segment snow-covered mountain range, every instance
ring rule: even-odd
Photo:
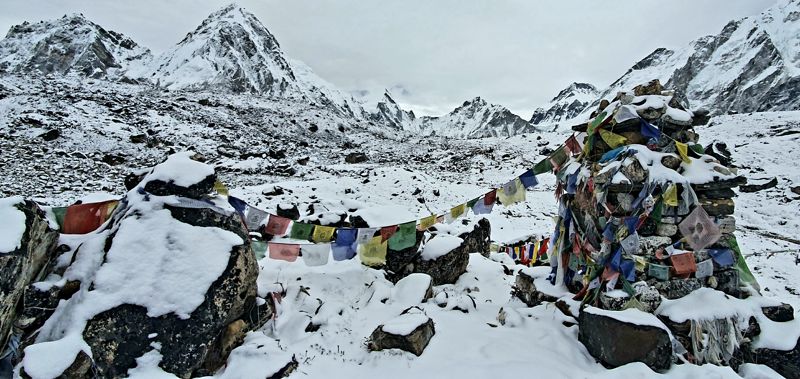
[[[693,41],[683,48],[675,50],[659,48],[634,65],[623,75],[598,94],[588,106],[576,114],[571,108],[569,112],[562,110],[564,104],[555,100],[562,98],[579,97],[582,92],[571,86],[565,90],[543,109],[537,109],[531,122],[540,125],[556,123],[572,119],[576,122],[584,121],[601,99],[611,99],[619,92],[657,78],[666,87],[684,94],[692,108],[705,108],[714,114],[793,110],[800,109],[800,15],[800,0],[782,0],[760,14],[729,22],[719,34],[702,37]],[[541,115],[562,115],[560,119]]]
[[[236,4],[231,4],[211,14],[192,32],[170,49],[155,57],[146,49],[120,34],[106,30],[81,15],[66,16],[60,19],[14,26],[0,45],[0,72],[22,74],[73,74],[78,77],[118,80],[175,91],[195,92],[204,91],[253,95],[260,99],[287,100],[313,107],[320,106],[333,114],[392,128],[430,135],[464,138],[500,135],[505,136],[534,130],[528,123],[501,106],[474,98],[445,116],[417,118],[412,112],[402,109],[388,93],[374,106],[363,104],[318,76],[305,63],[286,57],[278,41],[254,15]]]

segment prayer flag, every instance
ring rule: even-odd
[[[301,249],[303,260],[307,266],[321,266],[327,264],[329,259],[329,253],[331,249],[331,244],[325,243],[327,244],[302,245]]]
[[[219,180],[216,180],[214,184],[213,188],[219,195],[228,196],[229,196],[229,192],[227,187]]]
[[[228,200],[229,204],[243,217],[244,217],[245,210],[248,206],[247,203],[240,199],[229,195]]]
[[[607,114],[605,111],[603,111],[595,117],[595,119],[590,122],[587,127],[587,133],[589,136],[593,135],[595,131],[603,122],[604,121]]]
[[[287,233],[288,227],[291,222],[291,220],[287,218],[279,216],[273,215],[269,215],[268,221],[265,230],[266,233],[275,236],[283,236]]]
[[[312,241],[316,243],[330,242],[333,238],[333,235],[337,228],[327,226],[315,225],[312,236]]]
[[[621,262],[620,266],[622,275],[625,280],[627,280],[622,283],[635,281],[636,278],[635,261],[626,259]]]
[[[553,166],[548,157],[540,161],[534,166],[533,170],[534,174],[538,175],[539,174],[550,172],[553,170]]]
[[[524,188],[528,189],[534,187],[538,184],[538,181],[535,175],[532,170],[528,170],[519,177],[520,180]]]
[[[708,215],[702,206],[696,206],[694,210],[679,224],[679,229],[689,244],[695,251],[699,251],[716,242],[722,236],[719,228]]]
[[[676,149],[680,156],[680,157],[684,163],[691,163],[691,159],[688,156],[688,146],[684,143],[680,143],[682,142],[675,141],[675,143]]]
[[[266,255],[267,248],[267,244],[266,242],[256,241],[251,241],[251,249],[253,252],[257,260],[263,259]]]
[[[735,236],[731,235],[727,240],[727,243],[736,255],[736,260],[737,262],[736,267],[739,274],[739,278],[740,284],[745,284],[751,286],[758,291],[760,287],[755,277],[750,270],[745,260],[742,255]]]
[[[419,224],[417,228],[418,230],[423,231],[428,229],[436,223],[436,220],[437,216],[435,215],[431,215],[429,216],[421,219]]]
[[[627,140],[625,137],[619,135],[601,128],[599,132],[602,139],[612,148],[616,148],[625,144]]]
[[[466,204],[461,204],[457,206],[452,208],[451,209],[449,213],[452,220],[454,220],[464,215],[466,207]]]
[[[397,224],[396,225],[383,227],[380,230],[380,235],[382,239],[383,242],[385,242],[395,234],[399,228]]]
[[[479,198],[477,202],[472,206],[472,210],[474,214],[478,215],[487,214],[491,213],[494,205],[494,202],[491,203],[487,205],[485,199],[485,197],[481,198]]]
[[[117,200],[113,200],[103,202],[71,205],[67,208],[64,216],[62,234],[86,234],[96,230],[102,226],[107,220],[119,203]]]
[[[363,264],[370,266],[378,266],[385,263],[387,250],[387,242],[383,240],[381,236],[377,236],[370,239],[367,243],[360,246],[359,249],[359,256]]]
[[[271,259],[288,261],[289,262],[295,262],[300,253],[300,246],[297,244],[287,244],[283,243],[269,242],[268,244],[269,256]]]
[[[68,208],[69,207],[52,207],[51,210],[59,227],[59,229],[63,229],[65,215]]]
[[[501,203],[505,206],[509,206],[515,203],[524,201],[526,197],[526,193],[522,187],[522,182],[517,178],[505,184],[502,188],[497,190],[497,195]]]
[[[669,280],[670,274],[670,270],[669,266],[662,265],[658,264],[650,263],[648,266],[648,276],[653,277],[661,281],[665,281]]]
[[[725,267],[733,266],[735,262],[733,254],[731,250],[727,249],[708,249],[708,253],[716,264],[720,267],[724,268]]]
[[[339,228],[336,232],[336,239],[332,247],[333,257],[335,261],[340,261],[352,259],[356,253],[356,241],[358,230],[350,228]]]
[[[635,255],[633,257],[635,263],[635,267],[636,271],[644,273],[647,269],[648,263],[647,259],[641,256]]]
[[[309,240],[313,232],[315,225],[311,224],[304,223],[298,222],[294,222],[292,226],[290,234],[290,238],[294,239],[303,240]]]
[[[358,230],[357,239],[356,241],[358,245],[366,244],[367,243],[373,238],[375,234],[378,230],[377,228],[359,228]]]
[[[466,208],[472,209],[476,203],[480,200],[480,196],[479,198],[477,198],[470,200],[466,203]]]
[[[679,205],[678,201],[677,188],[677,184],[671,183],[666,190],[663,195],[664,205],[675,207]]]
[[[484,204],[490,207],[494,205],[496,201],[497,190],[493,190],[485,194],[484,199]]]
[[[397,251],[409,248],[416,245],[416,222],[412,221],[404,224],[400,224],[397,231],[388,241],[388,247],[393,250]]]
[[[697,278],[705,278],[711,276],[713,273],[713,263],[712,259],[707,259],[697,264],[697,270],[695,276]]]
[[[573,134],[566,140],[565,145],[572,156],[579,154],[581,151],[580,145],[575,136],[575,134]]]
[[[661,138],[661,131],[643,119],[640,118],[640,133],[644,136],[650,138],[654,138],[657,140]]]
[[[253,231],[257,230],[264,222],[268,217],[268,213],[263,211],[259,209],[248,205],[245,212],[245,223],[248,230]]]
[[[550,160],[554,169],[559,170],[562,165],[567,162],[569,158],[566,152],[565,146],[561,146],[550,156]]]
[[[694,253],[690,252],[683,252],[685,253],[671,255],[670,258],[674,270],[676,275],[687,275],[697,271],[696,264]]]

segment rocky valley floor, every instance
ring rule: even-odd
[[[160,163],[170,151],[195,150],[217,167],[231,194],[272,213],[280,205],[296,205],[305,220],[358,211],[376,215],[388,225],[413,220],[470,200],[530,168],[570,135],[560,131],[476,140],[428,138],[373,125],[366,120],[353,121],[322,106],[286,109],[294,105],[199,93],[190,94],[144,91],[139,87],[106,89],[107,84],[77,88],[66,81],[13,80],[6,77],[0,84],[0,198],[17,194],[45,205],[64,206],[76,201],[122,197],[125,174]],[[576,338],[578,327],[551,304],[530,308],[510,295],[518,267],[505,254],[472,255],[466,272],[455,285],[434,286],[432,299],[420,304],[375,271],[352,260],[315,267],[263,258],[259,262],[258,293],[284,292],[275,321],[248,335],[244,345],[233,352],[225,369],[214,376],[236,378],[275,372],[294,356],[299,364],[291,377],[475,377],[531,375],[546,377],[652,377],[657,375],[643,364],[630,364],[610,371],[597,363]],[[800,220],[800,172],[795,165],[800,156],[800,111],[715,117],[709,125],[698,129],[703,144],[725,141],[741,174],[757,185],[777,178],[777,186],[756,192],[737,192],[735,214],[742,251],[761,284],[762,294],[800,308],[800,247],[796,243]],[[504,242],[531,235],[550,235],[557,206],[553,196],[555,179],[542,174],[539,185],[527,193],[527,201],[507,208],[498,205],[489,217],[492,241]],[[434,321],[436,332],[422,357],[396,350],[368,352],[365,341],[376,327],[416,304]],[[728,367],[683,365],[664,373],[669,377],[736,377],[737,373]],[[157,367],[158,356],[148,356],[129,374],[140,377],[170,377]],[[754,378],[771,377],[770,369],[757,365],[744,365],[737,374]]]

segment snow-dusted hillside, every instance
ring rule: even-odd
[[[780,0],[777,4],[760,14],[728,23],[719,34],[700,38],[690,43],[687,47],[676,50],[658,49],[634,66],[602,92],[603,98],[612,98],[619,91],[653,79],[658,79],[668,87],[684,93],[693,108],[704,107],[715,113],[791,110],[800,109],[800,24],[800,0]]]
[[[535,110],[529,122],[535,125],[544,125],[557,123],[566,120],[572,119],[576,117],[598,98],[599,93],[596,87],[587,83],[573,83],[564,89],[547,104]]]
[[[4,39],[0,41],[0,72],[55,74],[65,75],[72,74],[80,76],[98,78],[106,77],[116,79],[122,76],[129,69],[138,67],[152,57],[149,50],[136,44],[133,40],[119,33],[104,28],[88,20],[81,14],[72,14],[58,19],[33,23],[26,22],[12,27]]]

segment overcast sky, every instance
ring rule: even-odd
[[[398,100],[419,113],[441,115],[466,100],[477,96],[504,105],[527,119],[536,106],[546,102],[573,81],[585,81],[602,88],[610,84],[636,62],[658,47],[678,48],[703,35],[718,33],[728,21],[757,13],[776,2],[772,0],[621,0],[610,1],[578,0],[540,1],[528,0],[385,0],[239,0],[239,4],[252,11],[277,38],[286,54],[306,62],[320,76],[347,92],[368,91],[373,96],[389,88]],[[158,54],[179,41],[209,14],[231,1],[161,0],[114,1],[102,0],[0,0],[0,30],[6,31],[12,24],[59,17],[66,13],[80,12],[102,26],[127,35]]]

